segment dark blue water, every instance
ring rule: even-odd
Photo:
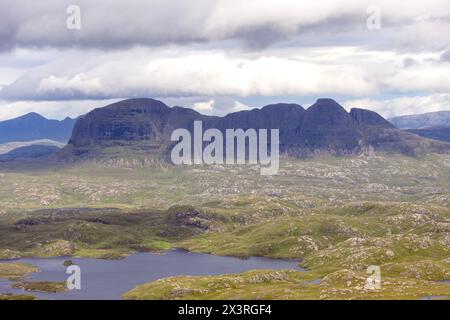
[[[298,261],[290,260],[282,260],[254,257],[247,259],[242,259],[230,257],[223,257],[198,253],[191,253],[181,250],[172,250],[161,254],[147,253],[136,253],[122,260],[109,260],[78,258],[67,258],[63,257],[53,258],[27,258],[15,260],[13,262],[23,262],[32,264],[39,268],[40,272],[30,274],[29,280],[50,281],[66,281],[69,275],[65,273],[66,269],[62,263],[69,259],[81,268],[81,290],[74,290],[62,293],[44,293],[27,291],[31,294],[41,299],[121,299],[122,294],[141,284],[170,276],[185,275],[213,275],[233,273],[238,273],[254,269],[292,269],[300,271],[305,271],[298,266]],[[10,288],[11,282],[0,279],[0,293],[24,294],[23,290]]]

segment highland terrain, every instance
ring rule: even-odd
[[[189,110],[156,105],[152,99],[150,108],[126,108],[120,104],[111,106],[117,111],[99,109],[78,120],[68,146],[46,160],[0,162],[0,258],[72,256],[106,259],[120,259],[134,252],[157,252],[177,248],[198,252],[241,257],[258,256],[298,260],[306,272],[290,270],[262,270],[218,276],[177,276],[143,284],[123,296],[128,299],[417,299],[433,297],[450,298],[450,160],[447,143],[427,139],[398,129],[376,114],[358,109],[348,113],[330,100],[320,100],[310,112],[296,105],[281,105],[229,115],[223,118],[205,117],[204,122],[225,129],[231,122],[237,127],[270,127],[273,121],[283,121],[282,156],[279,175],[262,177],[257,166],[218,165],[174,166],[166,161],[167,135],[177,125],[186,126],[200,114]],[[22,287],[57,288],[59,284],[28,284],[25,276],[34,270],[32,266],[4,260],[0,264],[0,277],[13,279]],[[374,290],[366,288],[367,268],[371,265],[380,266],[382,288]],[[287,110],[277,120],[264,114],[279,111],[278,107]],[[32,298],[32,290],[26,296],[16,298]],[[134,113],[140,114],[138,123]]]

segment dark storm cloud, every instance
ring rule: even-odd
[[[14,0],[3,0],[0,4],[0,48],[4,50],[16,47],[77,47],[100,48],[119,48],[134,45],[158,45],[168,43],[180,43],[205,40],[206,38],[196,31],[194,21],[199,21],[205,10],[209,5],[207,0],[195,0],[196,6],[195,10],[189,10],[188,2],[182,2],[154,0],[150,1],[134,0],[125,1],[51,0],[32,1]],[[65,12],[70,5],[77,5],[81,10],[81,30],[69,30],[66,25],[69,15]]]
[[[306,45],[327,45],[326,41],[333,35],[340,34],[339,41],[352,43],[356,38],[367,45],[394,39],[390,45],[415,46],[409,39],[400,42],[403,28],[416,24],[417,45],[426,46],[430,34],[428,24],[420,28],[419,24],[441,23],[449,18],[446,12],[448,1],[440,0],[430,0],[428,7],[418,6],[422,1],[409,1],[405,8],[394,4],[390,1],[376,0],[372,1],[350,0],[310,2],[293,0],[251,0],[247,1],[227,0],[192,0],[188,1],[172,0],[95,0],[42,0],[38,1],[20,0],[1,0],[0,5],[0,51],[19,47],[96,48],[122,48],[134,45],[155,46],[167,44],[182,44],[236,39],[240,40],[247,46],[254,48],[264,47],[283,40],[299,37],[299,42],[305,41]],[[374,4],[379,4],[383,25],[377,36],[366,28],[367,8]],[[66,26],[67,15],[66,10],[69,5],[78,5],[81,10],[81,30],[69,30]],[[442,36],[443,42],[448,42],[447,37]],[[435,40],[435,33],[431,39]]]

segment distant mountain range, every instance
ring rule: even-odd
[[[166,157],[173,143],[169,140],[171,133],[178,128],[184,128],[193,131],[193,120],[203,120],[203,129],[216,128],[220,130],[242,128],[267,129],[280,128],[280,153],[297,157],[307,157],[325,153],[337,156],[367,154],[378,152],[400,153],[412,156],[427,153],[442,153],[450,151],[450,144],[423,138],[412,133],[400,130],[376,113],[368,110],[354,108],[349,113],[333,99],[320,99],[308,109],[296,104],[275,104],[252,110],[232,113],[222,117],[203,115],[189,108],[177,107],[169,107],[160,101],[142,98],[124,100],[92,111],[77,121],[68,145],[59,152],[60,159],[66,159],[124,156],[140,154]]]
[[[75,119],[67,118],[61,121],[47,119],[36,113],[29,113],[20,117],[0,122],[0,143],[3,143],[19,141],[29,141],[43,139],[48,139],[61,142],[67,142],[71,136],[73,127],[76,121]]]
[[[440,111],[438,112],[434,112],[414,115],[410,115],[395,117],[388,120],[395,126],[400,129],[421,129],[433,127],[444,126],[450,126],[450,111]]]
[[[407,130],[407,131],[426,138],[448,142],[450,142],[450,111],[441,111],[435,112],[413,115],[401,116],[389,119],[389,121],[398,128]]]

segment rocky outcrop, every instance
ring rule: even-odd
[[[117,141],[141,141],[145,140],[157,143],[163,143],[167,141],[172,131],[177,128],[187,127],[189,123],[195,119],[199,119],[203,116],[193,110],[179,107],[171,108],[159,101],[151,99],[129,99],[101,108],[96,109],[90,112],[76,123],[69,144],[75,147],[79,147]]]
[[[280,152],[291,156],[300,157],[311,156],[323,152],[334,155],[356,155],[371,152],[393,152],[411,155],[433,152],[449,152],[450,144],[426,139],[398,129],[375,112],[355,108],[349,113],[333,99],[320,99],[308,109],[296,104],[275,104],[256,109],[232,113],[222,117],[205,116],[191,109],[180,107],[169,107],[159,101],[151,99],[129,99],[96,109],[79,119],[75,125],[69,144],[59,154],[59,159],[68,160],[83,158],[94,159],[99,155],[106,155],[107,159],[114,158],[113,154],[126,158],[131,155],[145,157],[150,155],[167,160],[167,153],[171,146],[170,135],[176,128],[184,128],[192,131],[194,120],[203,120],[203,129],[216,128],[223,132],[227,129],[280,129]]]
[[[201,212],[190,206],[175,206],[168,209],[168,220],[170,225],[177,227],[182,227],[196,230],[204,232],[212,229],[213,223],[212,219],[206,215]]]
[[[306,110],[304,118],[298,133],[298,145],[304,153],[324,151],[336,155],[347,155],[361,153],[363,145],[363,137],[356,123],[343,107],[331,99],[319,99],[316,103]]]

